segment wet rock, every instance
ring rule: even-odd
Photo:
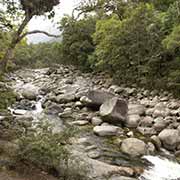
[[[129,104],[128,107],[128,115],[136,114],[139,115],[144,115],[145,113],[145,107],[143,105],[137,104]]]
[[[147,152],[147,146],[143,141],[136,138],[129,138],[124,140],[123,139],[121,146],[121,151],[124,153],[134,157],[145,155]]]
[[[28,110],[28,111],[35,110],[36,106],[35,105],[35,101],[31,101],[26,99],[22,99],[20,102],[16,102],[13,106],[13,108],[17,109],[21,109]]]
[[[115,97],[113,98],[108,100],[103,104],[102,105],[100,108],[100,115],[104,121],[110,122],[111,123],[120,123],[125,122],[125,121],[127,118],[127,103],[123,100]]]
[[[150,142],[148,142],[147,145],[147,149],[149,154],[154,154],[156,149],[155,148],[154,144]]]
[[[13,114],[18,115],[24,115],[28,112],[26,110],[18,109],[17,109],[13,111]]]
[[[114,97],[115,95],[111,93],[106,91],[96,90],[90,90],[84,98],[83,96],[80,100],[83,104],[89,107],[97,109],[106,101]]]
[[[162,145],[160,140],[158,136],[154,135],[151,137],[152,144],[153,143],[158,151],[159,149],[160,151],[160,149]]]
[[[129,115],[127,119],[125,124],[127,127],[136,128],[138,125],[141,119],[141,117],[137,114],[131,114],[133,115]]]
[[[180,142],[180,134],[178,130],[172,129],[164,129],[158,136],[160,139],[164,147],[169,150],[175,150],[178,145]]]
[[[108,125],[106,126],[95,126],[93,129],[93,131],[96,135],[101,136],[114,136],[118,134],[119,128],[120,127]]]

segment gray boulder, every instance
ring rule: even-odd
[[[141,156],[146,154],[147,152],[147,146],[143,141],[136,138],[129,138],[124,140],[123,139],[121,146],[121,150],[122,152],[127,154],[133,157]]]
[[[106,91],[96,90],[91,90],[87,92],[86,96],[81,98],[80,101],[85,105],[89,107],[97,109],[106,101],[114,97],[115,95],[112,93]]]
[[[158,136],[160,139],[164,147],[165,148],[169,150],[175,150],[178,145],[180,142],[180,132],[178,130],[172,129],[164,129]]]
[[[127,103],[123,100],[116,97],[113,98],[108,100],[103,104],[102,105],[100,108],[100,115],[104,121],[106,121],[112,123],[120,123],[125,122],[125,121],[127,118],[127,112],[128,110]]]

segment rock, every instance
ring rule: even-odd
[[[134,135],[133,131],[131,131],[127,133],[128,138],[129,137],[133,137]]]
[[[97,109],[106,101],[113,98],[115,95],[109,92],[97,90],[91,90],[89,91],[88,91],[87,95],[81,98],[80,101],[85,105],[89,107]]]
[[[145,107],[143,105],[137,104],[129,104],[128,107],[128,115],[136,114],[139,115],[144,115],[145,113]]]
[[[167,108],[166,107],[164,103],[160,103],[156,105],[154,109],[153,116],[154,117],[165,117],[169,115],[170,114],[170,110]]]
[[[35,101],[31,101],[26,99],[23,99],[19,102],[17,102],[12,106],[16,109],[21,109],[31,111],[31,110],[35,110],[36,106],[35,105]]]
[[[112,177],[108,180],[138,180],[135,178],[129,177],[115,175],[115,176]]]
[[[140,121],[139,126],[144,127],[152,127],[154,122],[153,118],[151,116],[147,116],[145,117]]]
[[[68,103],[71,102],[75,100],[75,95],[73,94],[61,94],[57,96],[56,97],[55,101],[58,103],[62,103],[60,104],[64,103]]]
[[[168,108],[172,109],[173,110],[177,110],[180,106],[180,104],[177,102],[171,102],[168,104]]]
[[[155,130],[159,132],[166,128],[168,124],[167,123],[163,118],[159,119],[161,118],[157,118],[156,120],[155,118],[155,122],[153,126]]]
[[[58,115],[58,114],[63,112],[64,111],[61,105],[54,103],[50,103],[47,107],[46,105],[45,112],[46,114],[53,115]]]
[[[158,134],[157,133],[155,129],[150,127],[138,127],[137,130],[139,132],[143,135],[150,136]]]
[[[22,92],[22,96],[27,99],[32,100],[36,100],[36,96],[37,97],[39,93],[37,87],[33,86],[35,85],[28,84],[24,86]]]
[[[145,90],[143,93],[144,96],[146,97],[150,95],[150,94],[149,90]]]
[[[91,121],[92,125],[93,125],[97,126],[102,124],[103,121],[102,120],[100,117],[93,117]]]
[[[88,124],[89,122],[85,120],[78,120],[80,121],[75,121],[71,123],[72,125],[83,126]]]
[[[137,114],[131,114],[133,115],[129,115],[125,123],[125,124],[127,127],[136,128],[138,125],[140,121],[141,117]]]
[[[63,112],[58,114],[59,117],[62,118],[67,118],[72,116],[72,109],[70,108],[65,108]]]
[[[25,110],[17,109],[13,111],[13,114],[18,115],[24,115],[28,112]]]
[[[92,151],[88,152],[88,157],[93,159],[97,159],[100,158],[101,155],[99,151],[93,150],[95,151]]]
[[[147,144],[147,149],[149,154],[154,154],[155,152],[155,147],[153,143],[149,142]]]
[[[152,144],[153,143],[158,151],[159,151],[162,145],[160,140],[158,136],[154,135],[151,137]]]
[[[83,104],[79,101],[78,100],[75,104],[75,108],[76,107],[82,108],[83,106]]]
[[[178,145],[180,142],[180,134],[178,130],[172,129],[164,129],[158,136],[160,139],[164,147],[169,150],[175,150]]]
[[[112,123],[121,123],[125,122],[125,121],[127,118],[127,103],[123,100],[115,97],[111,99],[110,99],[103,103],[101,107],[100,108],[100,115],[104,121],[106,121]]]
[[[123,139],[121,146],[121,150],[122,152],[131,156],[134,157],[145,155],[147,152],[147,146],[143,141],[136,138],[128,138],[124,140]]]
[[[114,136],[118,134],[119,128],[120,127],[108,125],[106,126],[96,126],[93,128],[93,132],[97,135],[102,136]]]
[[[91,142],[92,144],[92,142],[89,138],[85,137],[83,138],[79,138],[77,142],[77,144],[83,145],[83,146],[87,147],[88,146],[92,146]]]
[[[146,108],[145,114],[148,116],[152,116],[153,112],[154,112],[154,108],[148,108],[147,110]]]
[[[128,96],[130,96],[137,93],[137,92],[136,88],[125,88],[125,91]]]

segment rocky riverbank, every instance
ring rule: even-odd
[[[55,69],[21,70],[9,75],[10,81],[8,85],[14,89],[17,95],[16,97],[17,101],[10,109],[13,116],[12,122],[21,126],[13,125],[12,129],[16,127],[22,131],[22,123],[25,128],[30,128],[34,123],[45,119],[54,125],[53,133],[61,132],[65,127],[76,127],[78,131],[71,140],[71,143],[67,145],[73,155],[85,164],[89,169],[87,174],[89,178],[100,180],[130,180],[137,179],[148,163],[141,158],[145,155],[157,155],[161,154],[163,156],[170,155],[178,160],[180,156],[180,101],[167,92],[150,91],[134,87],[125,87],[125,85],[118,86],[113,84],[111,79],[104,73],[97,75],[89,74],[91,73],[84,74],[72,67],[67,67],[61,66]],[[0,114],[1,122],[6,123],[7,116]],[[2,138],[6,131],[1,131]]]

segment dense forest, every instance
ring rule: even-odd
[[[115,81],[120,84],[122,83],[131,85],[136,84],[151,89],[155,88],[172,90],[178,93],[180,89],[180,12],[180,2],[177,0],[160,0],[156,1],[152,0],[127,0],[129,1],[117,0],[108,1],[104,0],[86,1],[81,3],[75,10],[79,13],[78,15],[66,16],[59,22],[59,28],[62,33],[62,37],[59,42],[43,43],[35,45],[33,44],[28,44],[27,39],[22,40],[18,45],[15,50],[13,58],[9,62],[7,69],[11,70],[25,66],[34,67],[44,67],[59,63],[72,64],[84,71],[104,71],[112,75]],[[2,58],[11,40],[12,29],[8,26],[8,22],[1,21],[0,49],[0,58]],[[3,18],[0,13],[1,20]]]

